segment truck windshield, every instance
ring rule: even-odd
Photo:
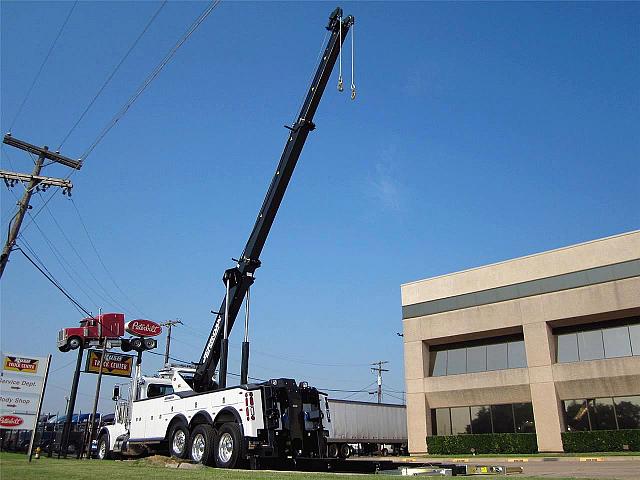
[[[147,398],[152,398],[169,395],[173,393],[173,389],[172,385],[158,384],[149,384],[147,391]]]

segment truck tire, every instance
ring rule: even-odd
[[[78,337],[72,337],[67,340],[67,344],[69,348],[69,349],[73,350],[78,349],[81,345],[81,339]]]
[[[332,443],[328,445],[328,454],[329,458],[337,458],[339,453],[338,445],[334,443]]]
[[[217,468],[236,468],[240,466],[244,458],[244,444],[240,427],[235,423],[225,423],[219,430],[216,440],[214,452],[215,464]]]
[[[169,452],[172,457],[180,459],[186,458],[188,453],[189,433],[187,426],[181,423],[176,423],[171,429],[169,436]]]
[[[109,436],[106,432],[99,437],[96,454],[98,459],[103,460],[108,460],[112,458],[111,453],[109,449]]]
[[[351,448],[348,444],[344,443],[346,444],[341,444],[339,448],[339,456],[344,459],[350,458],[351,454]]]
[[[214,465],[214,450],[216,442],[216,433],[213,427],[207,424],[199,424],[192,431],[189,444],[189,453],[190,459],[194,462],[209,466]]]

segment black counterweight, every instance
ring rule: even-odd
[[[342,9],[336,8],[331,15],[327,27],[331,34],[295,124],[288,128],[290,132],[283,152],[252,231],[242,254],[234,268],[225,271],[223,281],[229,282],[229,295],[224,298],[199,363],[196,369],[193,388],[199,392],[209,391],[216,388],[213,377],[220,361],[221,373],[226,374],[226,344],[223,340],[226,319],[226,330],[230,333],[248,289],[254,281],[254,272],[260,265],[259,258],[309,132],[315,128],[313,118],[339,54],[341,45],[354,21],[352,16],[342,17]],[[229,314],[225,320],[225,310]]]

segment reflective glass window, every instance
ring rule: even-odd
[[[622,327],[606,328],[602,330],[603,336],[605,358],[609,358],[631,356],[631,347],[629,335],[629,326],[620,326]]]
[[[430,357],[433,365],[432,372],[432,376],[441,376],[446,375],[447,357],[447,351],[445,350],[443,351],[436,351],[431,353]]]
[[[611,398],[596,398],[588,400],[589,413],[592,430],[613,430],[617,429],[613,399]]]
[[[589,418],[587,404],[586,400],[582,399],[580,400],[572,400],[564,401],[567,431],[586,431],[590,430]]]
[[[500,343],[502,344],[487,345],[487,370],[499,370],[508,368],[507,353],[507,343]]]
[[[461,348],[459,349],[453,349],[448,351],[447,366],[447,375],[466,373],[466,348]]]
[[[451,421],[450,417],[449,408],[439,408],[435,409],[436,413],[436,435],[451,435]]]
[[[490,406],[474,406],[470,408],[471,416],[471,425],[472,433],[477,434],[488,433],[492,433],[491,413]]]
[[[451,407],[451,426],[452,434],[466,434],[471,433],[470,415],[470,411],[469,407]]]
[[[487,371],[486,354],[486,346],[467,347],[467,372],[469,373]]]
[[[508,368],[522,368],[527,366],[526,358],[525,345],[523,340],[519,341],[508,342]]]
[[[629,326],[630,335],[632,348],[632,354],[636,356],[640,356],[640,324],[635,324]]]
[[[613,399],[615,403],[615,407],[619,429],[640,429],[640,396],[628,396],[626,397],[616,397]]]
[[[604,358],[604,352],[602,336],[602,330],[595,330],[591,331],[577,332],[579,355],[581,361],[600,359]]]
[[[532,403],[514,403],[513,405],[515,425],[515,433],[535,433],[535,424],[533,412]]]
[[[579,359],[578,352],[577,333],[570,333],[568,334],[561,334],[557,336],[557,363],[577,362]]]
[[[512,406],[510,403],[505,405],[492,405],[491,408],[494,433],[514,433],[514,423]]]

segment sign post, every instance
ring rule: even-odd
[[[51,360],[51,354],[48,354],[47,361],[45,369],[44,379],[40,396],[37,408],[35,428],[32,431],[28,450],[29,462],[32,462],[33,446],[34,442],[37,431],[38,422],[40,417],[42,408],[43,400],[46,388]]]

